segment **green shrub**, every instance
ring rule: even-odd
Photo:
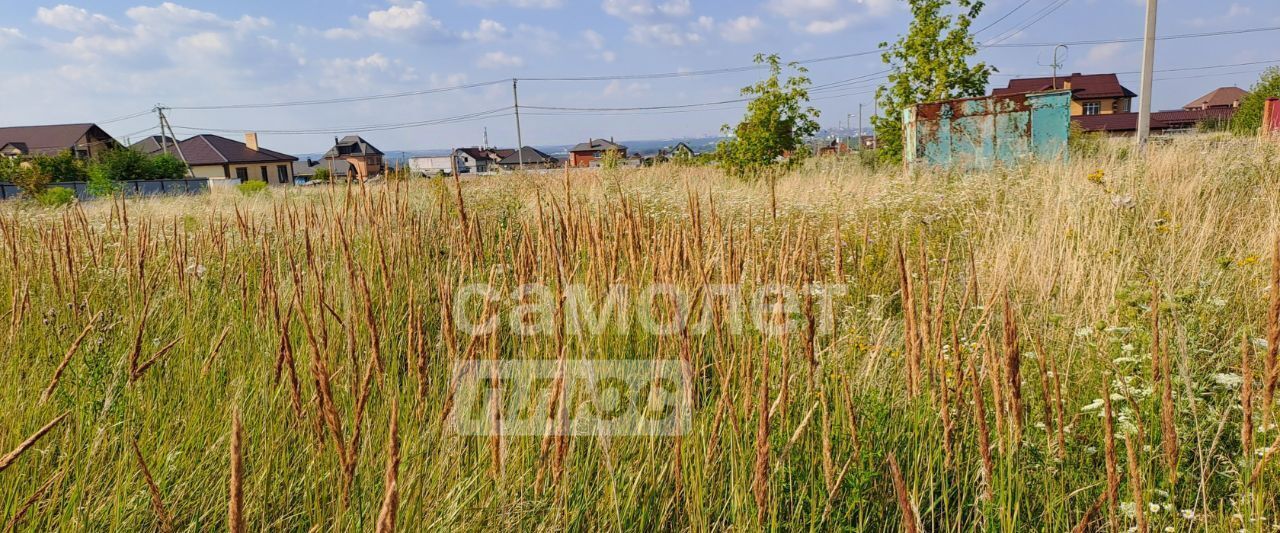
[[[51,187],[36,195],[35,198],[39,204],[49,207],[59,207],[71,204],[76,198],[75,192],[71,189],[63,187]]]
[[[50,176],[53,182],[78,181],[87,180],[88,174],[85,161],[77,157],[69,150],[64,150],[55,156],[46,156],[42,155],[32,158],[31,163]]]
[[[18,166],[16,171],[11,177],[11,181],[25,194],[29,197],[34,198],[44,191],[48,185],[52,180],[52,176],[38,166],[31,164],[23,164]]]
[[[116,181],[110,178],[100,166],[96,165],[90,167],[88,174],[87,191],[90,195],[97,197],[107,197],[112,196],[122,189],[121,185]]]
[[[244,196],[253,196],[263,192],[267,189],[268,185],[265,181],[258,181],[248,181],[240,184],[236,187]]]
[[[147,165],[146,179],[159,180],[166,180],[183,179],[187,177],[188,173],[187,165],[181,160],[175,156],[167,154],[162,154],[157,156],[150,158]]]
[[[1085,131],[1077,122],[1071,121],[1069,128],[1068,147],[1070,154],[1073,158],[1094,158],[1101,152],[1105,139],[1104,133]]]

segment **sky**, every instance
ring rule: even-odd
[[[590,138],[657,139],[711,135],[742,116],[742,102],[696,106],[736,99],[740,88],[762,77],[761,70],[744,70],[757,52],[779,53],[785,61],[850,56],[805,64],[816,87],[813,103],[825,128],[857,123],[860,104],[869,124],[877,73],[886,67],[872,50],[906,31],[910,19],[905,0],[174,0],[70,0],[69,4],[0,0],[0,126],[95,122],[123,141],[157,133],[156,104],[170,107],[169,119],[179,137],[208,132],[240,139],[245,131],[258,131],[264,147],[295,154],[324,152],[337,134],[358,133],[386,152],[480,145],[487,129],[490,145],[513,146],[517,143],[511,78],[519,78],[522,136],[525,145],[570,144]],[[974,27],[982,44],[1024,45],[1140,37],[1143,29],[1145,0],[989,0]],[[1251,86],[1269,61],[1280,65],[1280,30],[1158,42],[1153,107],[1175,109],[1218,86]],[[1158,34],[1175,35],[1280,26],[1280,3],[1275,0],[1161,0]],[[1061,61],[1062,73],[1120,73],[1123,84],[1139,93],[1141,42],[1070,45]],[[991,84],[1003,87],[1011,76],[1048,76],[1054,59],[1052,46],[985,47],[976,58],[1000,69]],[[655,110],[577,111],[562,108],[630,108],[663,107]],[[653,73],[683,73],[675,77],[618,78]],[[534,78],[614,77],[610,79],[555,81]],[[719,68],[729,71],[711,75],[686,75]]]

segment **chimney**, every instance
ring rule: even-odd
[[[257,135],[255,132],[247,132],[245,135],[245,143],[248,149],[255,151],[259,151],[259,147]]]

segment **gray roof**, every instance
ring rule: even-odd
[[[169,150],[176,152],[174,148],[178,143],[175,139],[167,136],[153,135],[131,145],[130,148],[141,153],[148,155],[152,155],[164,152],[165,142],[169,145]]]
[[[304,160],[300,160],[293,163],[294,175],[301,177],[310,177],[315,175],[317,169],[323,168],[327,170],[331,170],[333,178],[341,178],[347,176],[351,171],[352,164],[342,160],[313,160],[309,158]]]
[[[558,159],[532,147],[524,146],[519,152],[515,152],[505,157],[498,162],[501,165],[516,165],[522,162],[526,164],[539,164],[558,163]]]
[[[334,147],[327,151],[324,155],[325,158],[331,158],[345,156],[361,156],[384,155],[384,153],[359,136],[347,136],[339,140]]]
[[[587,152],[615,150],[626,152],[627,147],[605,139],[591,139],[587,142],[578,144],[569,150],[571,152]]]

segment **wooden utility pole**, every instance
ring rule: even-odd
[[[522,131],[521,128],[518,94],[518,79],[512,78],[514,112],[517,135],[517,152],[519,169],[524,170]]]

